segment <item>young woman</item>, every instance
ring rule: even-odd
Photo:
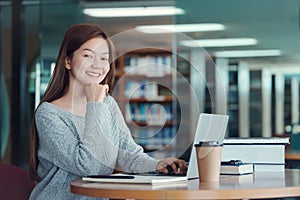
[[[69,190],[71,181],[82,176],[94,174],[112,174],[114,169],[136,173],[152,171],[156,170],[163,173],[168,173],[167,166],[170,165],[175,171],[179,165],[179,173],[184,173],[187,168],[184,161],[174,158],[167,158],[163,160],[157,160],[146,155],[140,146],[135,143],[125,122],[116,101],[109,95],[114,79],[115,58],[113,45],[107,35],[97,25],[83,24],[77,24],[68,29],[62,42],[54,71],[48,87],[34,115],[30,143],[30,168],[31,176],[38,182],[31,194],[30,199],[85,199],[85,197],[72,194]]]

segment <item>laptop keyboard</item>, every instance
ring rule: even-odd
[[[150,176],[180,176],[178,177],[186,176],[186,174],[175,174],[174,172],[168,173],[166,174],[155,171],[150,171],[152,172],[140,173],[135,175]]]

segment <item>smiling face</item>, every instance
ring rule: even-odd
[[[71,81],[75,79],[78,83],[84,86],[92,84],[98,84],[105,78],[108,73],[110,69],[109,56],[109,48],[107,43],[105,39],[99,37],[97,38],[93,38],[82,44],[79,49],[75,51],[71,59],[69,58],[66,59],[66,68],[70,70],[70,75],[71,73],[70,79]]]

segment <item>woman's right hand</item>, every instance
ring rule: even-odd
[[[169,173],[167,166],[168,168],[168,166],[172,168],[172,171],[176,174],[186,174],[187,170],[187,166],[184,160],[175,158],[174,157],[170,157],[160,161],[158,164],[156,169],[158,172],[166,174]]]
[[[109,90],[109,86],[106,84],[92,84],[85,86],[85,90],[86,98],[88,102],[103,102],[107,95]]]

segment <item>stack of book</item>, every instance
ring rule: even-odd
[[[253,163],[245,163],[238,160],[232,160],[227,162],[223,161],[221,163],[220,174],[223,175],[239,175],[252,174],[254,171],[254,167]]]
[[[281,138],[275,137],[267,138],[263,138],[225,138],[223,143],[222,160],[223,161],[236,160],[240,160],[245,163],[254,163],[254,171],[284,171],[285,167],[285,147],[289,142],[289,138]]]

